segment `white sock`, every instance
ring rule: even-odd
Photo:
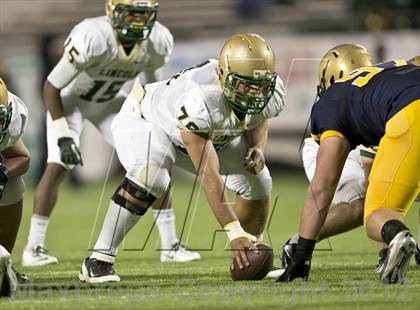
[[[103,225],[101,232],[97,241],[94,247],[94,252],[101,253],[113,257],[115,257],[117,253],[117,249],[126,235],[129,231],[139,220],[141,216],[136,215],[121,207],[111,200]],[[92,254],[91,258],[96,258],[94,254]]]
[[[28,240],[26,248],[30,249],[38,245],[44,246],[45,242],[46,234],[48,226],[49,221],[49,217],[35,214],[33,214],[31,218],[30,230],[29,231]]]
[[[168,209],[153,209],[154,219],[158,228],[161,244],[161,250],[169,250],[174,243],[179,242],[176,235],[175,216],[172,208]]]

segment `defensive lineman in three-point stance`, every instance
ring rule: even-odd
[[[341,177],[332,201],[334,208],[330,209],[326,220],[318,236],[317,240],[319,241],[329,237],[352,229],[361,225],[363,220],[363,212],[366,189],[365,177],[361,161],[359,148],[350,152],[345,164]],[[368,66],[373,64],[373,57],[365,48],[359,45],[349,44],[341,44],[329,50],[324,56],[319,64],[318,77],[319,83],[317,92],[319,97],[336,81],[345,75],[358,68],[364,66]],[[312,138],[305,138],[302,152],[302,158],[303,164],[307,178],[311,180],[314,174],[316,166],[316,158],[319,146]],[[283,247],[281,256],[282,268],[286,268],[290,262],[291,258],[295,251],[298,238],[298,234],[294,234],[286,243]],[[282,272],[281,268],[270,272],[268,277],[278,277]]]
[[[383,283],[400,283],[404,281],[410,258],[416,249],[416,243],[409,230],[402,221],[420,190],[420,114],[420,68],[403,60],[397,60],[371,67],[362,67],[343,77],[330,87],[313,107],[311,115],[311,123],[313,138],[320,142],[315,173],[310,185],[301,218],[298,243],[291,261],[278,281],[291,281],[296,278],[308,279],[312,255],[317,236],[323,225],[346,159],[350,150],[361,144],[368,147],[378,145],[378,149],[369,178],[364,211],[364,223],[368,236],[374,240],[387,243],[389,249],[380,278]]]
[[[23,202],[24,184],[22,177],[28,169],[30,158],[29,153],[24,144],[21,137],[24,132],[27,121],[28,113],[27,109],[23,102],[16,96],[8,91],[4,82],[0,78],[0,296],[10,296],[15,290],[18,283],[26,283],[30,280],[25,276],[16,272],[12,267],[10,255],[14,247],[21,219]]]
[[[113,195],[101,233],[92,255],[84,260],[79,277],[83,282],[96,283],[121,280],[113,269],[117,248],[129,230],[155,201],[165,196],[170,187],[172,166],[176,165],[198,174],[209,203],[219,223],[226,230],[231,243],[232,257],[242,269],[248,263],[244,249],[256,249],[252,242],[261,239],[267,217],[272,181],[264,159],[264,149],[267,138],[268,119],[277,116],[284,106],[284,89],[280,79],[275,72],[275,60],[273,50],[260,36],[253,34],[239,34],[233,36],[225,43],[218,60],[210,60],[198,66],[183,71],[166,81],[146,85],[144,99],[141,85],[137,82],[111,126],[119,158],[127,172],[126,177]],[[229,207],[225,187],[237,193],[235,206],[232,211]]]
[[[33,213],[27,245],[22,256],[22,265],[27,266],[39,266],[58,262],[57,258],[47,254],[44,246],[49,218],[57,200],[58,188],[67,170],[83,162],[79,150],[79,142],[84,120],[90,121],[103,135],[107,142],[114,145],[110,129],[111,120],[119,110],[124,99],[120,91],[124,84],[144,72],[147,82],[154,82],[159,79],[157,70],[166,63],[173,47],[173,39],[168,29],[156,21],[158,0],[137,1],[133,0],[106,0],[107,16],[86,19],[74,27],[66,41],[62,58],[50,74],[44,84],[44,99],[48,109],[47,122],[48,163],[35,193]],[[199,259],[201,255],[186,250],[178,241],[176,237],[174,212],[163,198],[162,203],[155,208],[154,214],[161,238],[162,248],[173,250],[161,252],[161,261],[188,261]]]

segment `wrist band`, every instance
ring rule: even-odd
[[[224,231],[225,229],[229,240],[231,241],[238,238],[243,237],[245,237],[249,239],[254,242],[255,237],[244,231],[240,224],[238,220],[236,220],[229,223],[224,226]]]
[[[61,118],[54,120],[53,119],[52,125],[54,130],[59,138],[64,137],[71,137],[70,131],[66,120],[65,117],[61,117]]]

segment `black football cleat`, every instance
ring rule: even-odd
[[[18,272],[13,266],[12,268],[16,275],[17,281],[17,282],[19,285],[24,284],[30,284],[31,282],[30,278],[25,274]]]
[[[380,250],[378,254],[378,261],[377,265],[374,270],[375,273],[381,273],[384,267],[386,258],[388,252],[388,248],[387,248]]]
[[[8,297],[12,296],[15,292],[17,287],[17,281],[15,272],[13,270],[11,261],[10,254],[5,248],[0,245],[0,297]]]
[[[420,249],[419,244],[417,244],[416,249],[416,251],[414,255],[415,261],[417,265],[420,265]]]
[[[93,258],[87,257],[83,262],[79,275],[79,280],[86,283],[95,284],[111,282],[119,282],[120,278],[115,272],[113,268],[113,264],[100,260]]]
[[[380,277],[381,282],[385,284],[400,284],[404,282],[405,277],[409,264],[409,260],[416,250],[416,242],[408,230],[405,230],[398,233],[392,240],[389,245],[389,249],[386,258],[383,270],[382,271]]]

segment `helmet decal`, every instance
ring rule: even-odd
[[[318,96],[320,96],[333,84],[339,79],[348,74],[352,71],[360,67],[373,65],[373,57],[363,46],[352,44],[343,44],[335,47],[327,52],[324,56],[319,65],[319,69],[318,76],[319,82],[317,89]]]

